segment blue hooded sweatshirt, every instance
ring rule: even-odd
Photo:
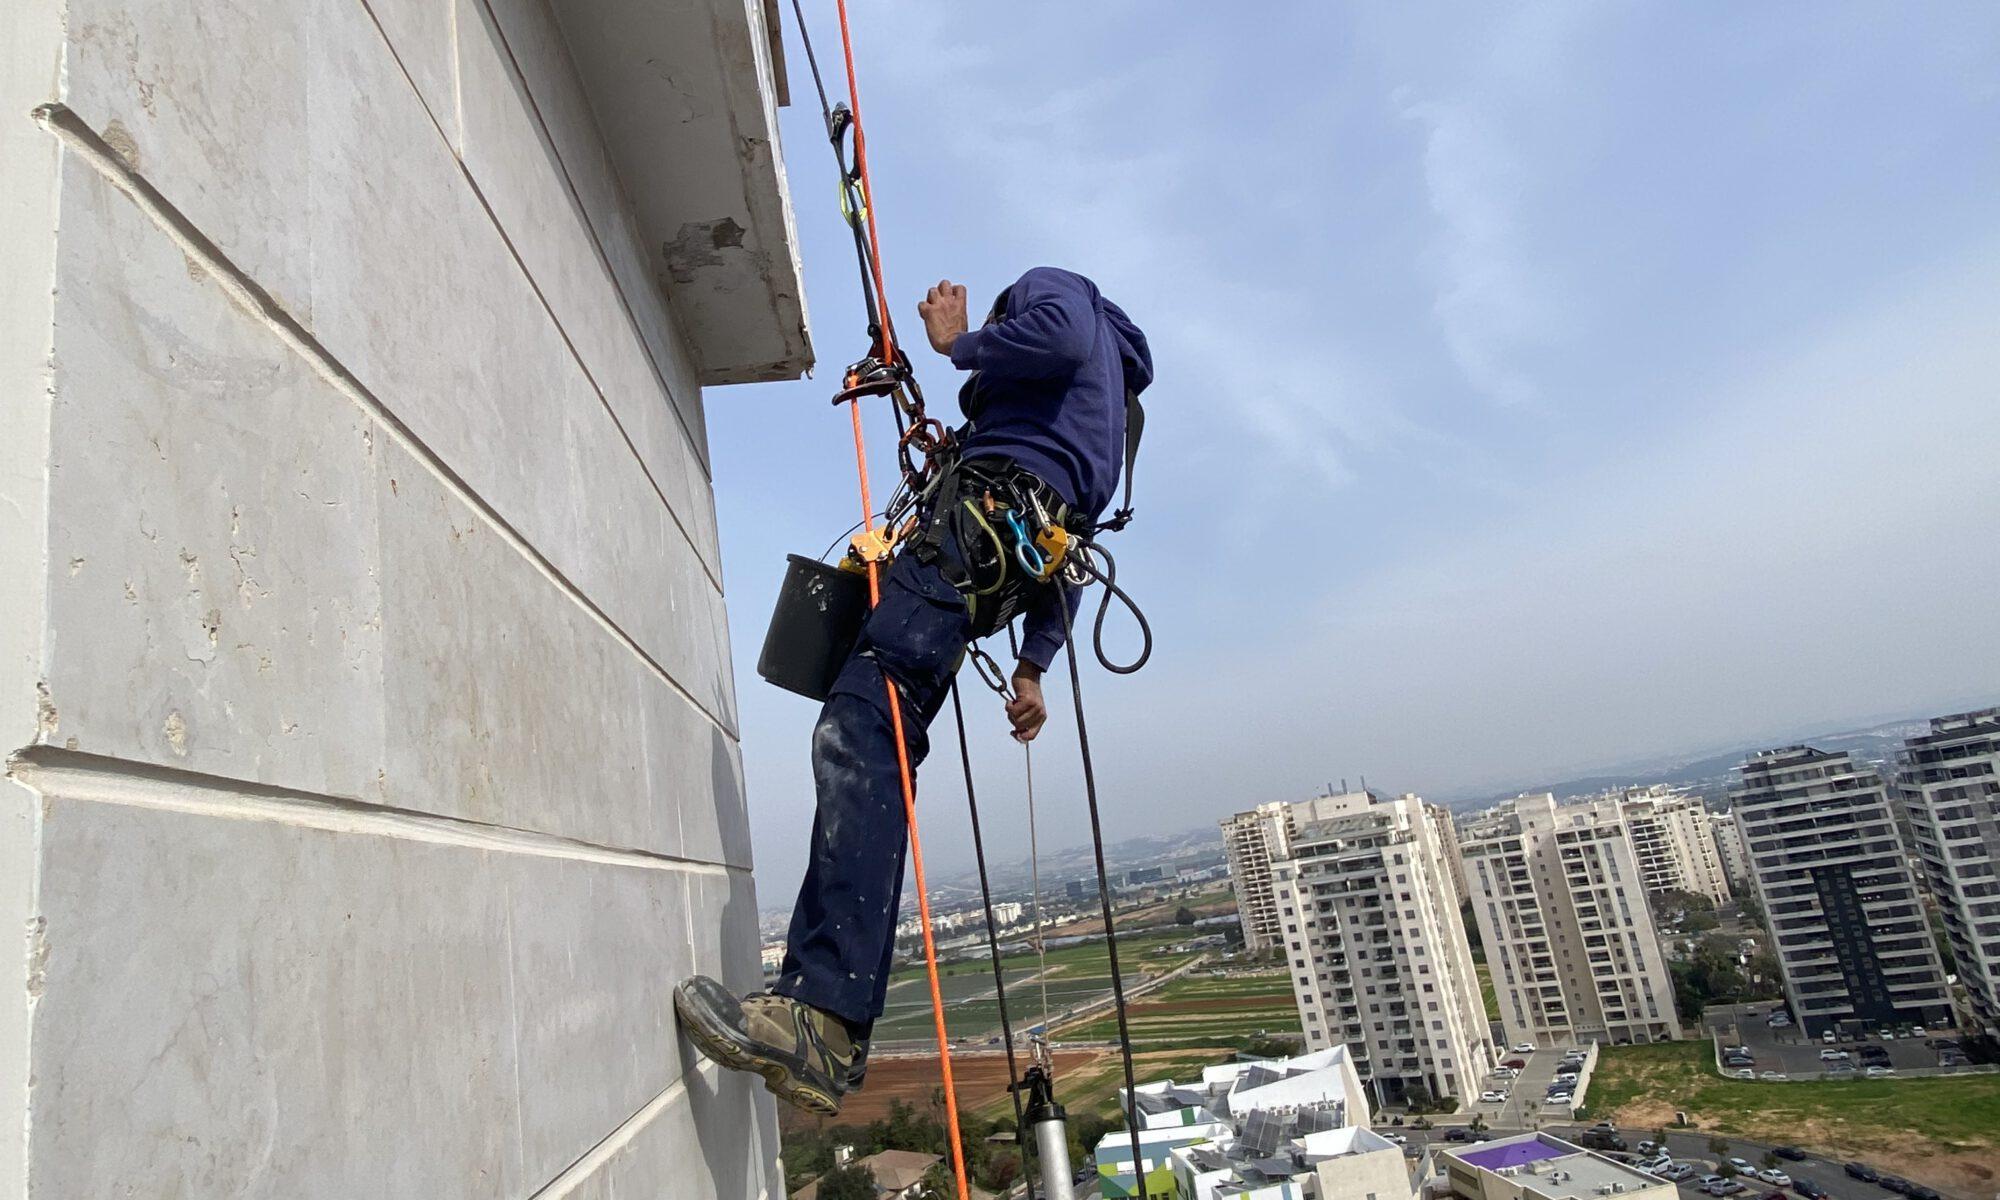
[[[950,350],[954,366],[977,373],[960,394],[973,426],[963,442],[964,458],[1005,456],[1046,482],[1075,509],[1097,520],[1116,494],[1123,461],[1127,391],[1141,393],[1153,380],[1153,365],[1145,336],[1118,305],[1105,298],[1089,279],[1068,270],[1040,267],[1029,270],[1007,290],[999,319],[958,336]],[[1050,602],[1026,614],[1021,657],[1046,669],[1063,640],[1062,613]]]

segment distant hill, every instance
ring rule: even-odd
[[[1530,782],[1509,791],[1455,797],[1441,801],[1447,808],[1462,812],[1479,810],[1524,792],[1552,792],[1560,799],[1592,795],[1612,788],[1659,783],[1690,787],[1712,801],[1722,801],[1737,767],[1756,752],[1794,744],[1809,745],[1822,750],[1848,752],[1859,762],[1891,764],[1906,738],[1928,730],[1928,718],[1897,720],[1864,728],[1763,741],[1683,759],[1656,759],[1613,768],[1603,773],[1551,782]]]
[[[1223,849],[1219,827],[1213,821],[1203,825],[1173,833],[1133,837],[1105,845],[1106,870],[1114,876],[1134,868],[1159,865],[1168,866],[1220,858]],[[1095,880],[1095,861],[1090,845],[1084,844],[1041,853],[1040,876],[1044,891],[1060,892],[1067,881],[1077,879]],[[1024,857],[1012,862],[987,864],[995,895],[1028,887],[1031,879],[1030,861]],[[976,871],[969,870],[947,879],[932,878],[932,892],[947,897],[961,890],[976,895],[978,882]]]

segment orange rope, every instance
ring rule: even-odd
[[[899,693],[885,671],[884,680],[895,743],[909,841],[946,1109],[948,1141],[959,1200],[970,1200],[946,1024],[918,826],[913,780]],[[891,366],[896,362],[893,330],[876,226],[874,193],[869,175],[864,126],[861,117],[846,0],[836,0],[853,118],[857,169],[860,175],[881,326],[882,362]],[[857,397],[850,406],[865,537],[875,530],[861,414]],[[871,558],[868,569],[871,609],[880,603],[880,564]]]

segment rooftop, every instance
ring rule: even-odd
[[[1549,1200],[1596,1200],[1612,1194],[1664,1189],[1670,1194],[1674,1186],[1653,1176],[1546,1134],[1529,1133],[1483,1143],[1463,1150],[1446,1150],[1444,1156],[1474,1167],[1513,1177],[1523,1188]]]

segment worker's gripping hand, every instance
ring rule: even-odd
[[[1024,744],[1034,740],[1048,717],[1040,682],[1042,671],[1033,664],[1024,661],[1017,663],[1011,680],[1015,697],[1006,704],[1006,713],[1013,727],[1013,737]]]
[[[925,298],[918,306],[919,314],[924,323],[930,344],[940,354],[949,355],[956,338],[968,330],[966,299],[966,287],[941,279],[938,284],[929,289]]]

